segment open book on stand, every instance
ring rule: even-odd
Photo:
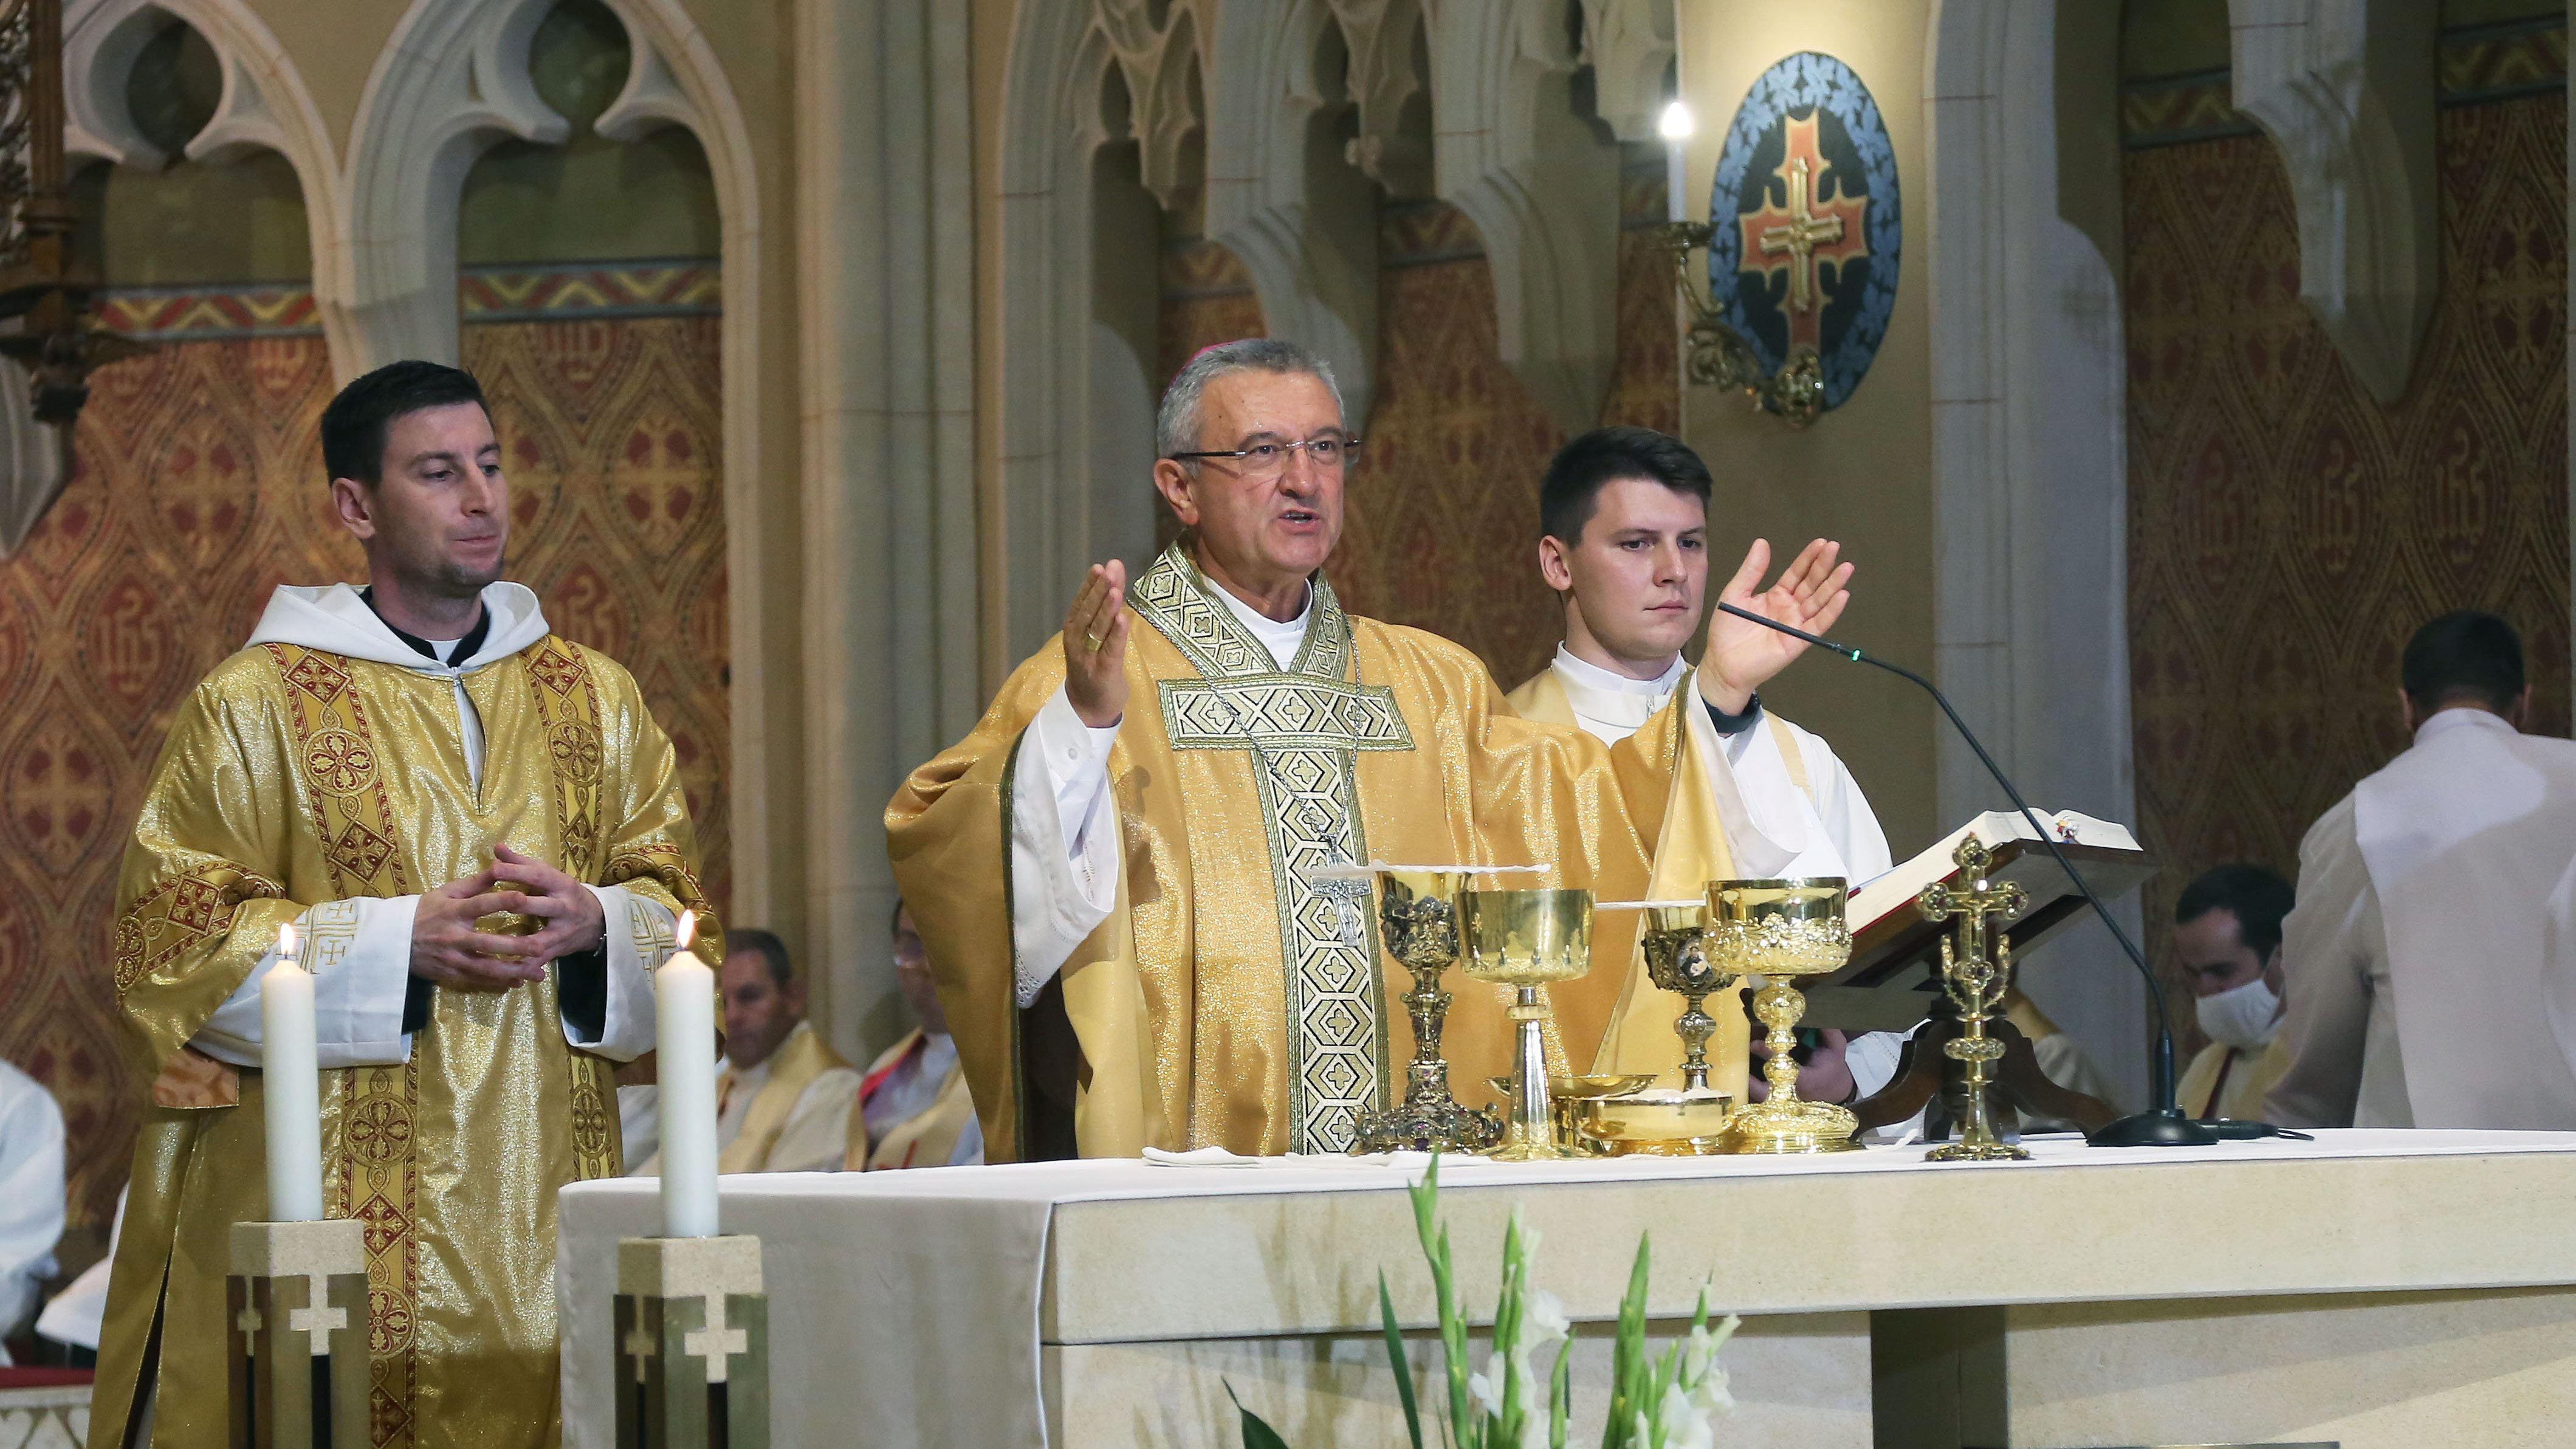
[[[1924,920],[1913,904],[1924,886],[1962,876],[1952,854],[1971,832],[1994,851],[1990,879],[2017,882],[2028,892],[2030,905],[2005,924],[2017,960],[2090,913],[2082,895],[2018,811],[1989,811],[1967,822],[1930,847],[1852,890],[1847,909],[1854,945],[1848,965],[1804,988],[1810,1005],[1803,1024],[1847,1030],[1907,1030],[1924,1016],[1947,925]],[[2107,904],[2141,884],[2161,869],[2123,826],[2070,811],[2039,815],[2068,857]]]

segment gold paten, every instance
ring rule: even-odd
[[[1655,1073],[1610,1073],[1586,1075],[1551,1075],[1548,1079],[1553,1140],[1557,1145],[1581,1155],[1598,1156],[1614,1155],[1609,1144],[1585,1132],[1583,1124],[1586,1110],[1605,1099],[1623,1097],[1652,1084]],[[1508,1102],[1514,1090],[1514,1078],[1507,1075],[1487,1079],[1497,1095]]]
[[[1855,1116],[1838,1106],[1798,1098],[1793,1028],[1805,1009],[1803,995],[1788,983],[1797,977],[1830,973],[1849,961],[1851,942],[1846,918],[1847,882],[1838,876],[1790,879],[1712,881],[1706,886],[1707,918],[1701,945],[1713,969],[1766,979],[1754,1002],[1755,1015],[1768,1029],[1767,1100],[1742,1106],[1728,1120],[1729,1150],[1762,1154],[1803,1154],[1857,1149]]]
[[[1504,1161],[1560,1160],[1589,1154],[1560,1147],[1552,1139],[1549,1081],[1544,1049],[1544,1027],[1551,1013],[1541,989],[1550,983],[1582,978],[1590,971],[1593,897],[1588,889],[1462,891],[1455,897],[1464,971],[1470,978],[1515,987],[1519,996],[1507,1015],[1517,1025],[1517,1051],[1512,1093],[1502,1142],[1486,1154]]]
[[[1652,1097],[1623,1096],[1584,1102],[1581,1130],[1587,1140],[1609,1155],[1694,1156],[1720,1155],[1730,1151],[1726,1128],[1735,1103],[1730,1096],[1712,1093],[1693,1097]]]
[[[1439,979],[1460,954],[1455,898],[1471,873],[1465,871],[1386,869],[1376,871],[1382,937],[1386,951],[1411,972],[1415,988],[1404,997],[1417,1045],[1407,1069],[1407,1093],[1397,1107],[1364,1113],[1356,1120],[1352,1154],[1394,1151],[1477,1152],[1491,1147],[1501,1138],[1502,1122],[1493,1108],[1470,1109],[1456,1101],[1449,1087],[1449,1067],[1441,1052],[1441,1036],[1451,998]]]
[[[1992,854],[1973,832],[1958,845],[1952,857],[1972,884],[1958,890],[1941,881],[1925,887],[1917,897],[1917,907],[1928,920],[1956,919],[1953,936],[1942,941],[1942,990],[1960,1010],[1964,1034],[1945,1043],[1944,1054],[1965,1064],[1967,1076],[1966,1104],[1957,1139],[1927,1152],[1929,1161],[2022,1160],[2030,1155],[2024,1148],[2003,1142],[1993,1131],[1986,1090],[1993,1063],[2004,1055],[2004,1042],[1986,1034],[1986,1023],[1997,1014],[2010,987],[2011,948],[1998,920],[1991,959],[1987,949],[1987,916],[2016,914],[2028,905],[2028,894],[2020,884],[1989,882]]]

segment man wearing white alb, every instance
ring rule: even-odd
[[[45,1087],[7,1062],[0,1062],[0,1367],[10,1363],[4,1340],[22,1327],[36,1306],[39,1284],[54,1272],[53,1251],[65,1225],[64,1124],[60,1109]]]
[[[1508,695],[1523,718],[1582,729],[1607,743],[1625,738],[1660,710],[1690,672],[1681,650],[1697,632],[1707,609],[1709,469],[1678,439],[1640,427],[1608,427],[1578,436],[1553,458],[1540,486],[1539,570],[1564,606],[1566,634],[1551,665]],[[1711,745],[1707,783],[1734,875],[1750,877],[1840,876],[1857,885],[1893,864],[1885,836],[1860,787],[1824,740],[1765,709],[1758,693],[1736,714],[1710,716],[1700,742]],[[1827,1030],[1800,1083],[1830,1101],[1873,1092],[1894,1074],[1902,1039],[1875,1033],[1846,1044],[1842,1033]],[[1634,989],[1605,1049],[1601,1070],[1666,1070],[1674,1053],[1668,1004],[1650,990]],[[1736,1013],[1725,1013],[1710,1049],[1722,1082],[1749,1060],[1750,1026]],[[1767,544],[1757,540],[1726,595],[1748,594],[1768,559]],[[1666,839],[1658,852],[1700,857],[1686,842]]]
[[[2268,1095],[2266,1117],[2283,1125],[2576,1130],[2576,943],[2551,913],[2576,865],[2576,742],[2521,733],[2531,700],[2518,635],[2498,617],[2461,610],[2425,624],[2403,652],[2400,703],[2414,744],[2321,816],[2302,842],[2296,904],[2282,927],[2289,1066]]]

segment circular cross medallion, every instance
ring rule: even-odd
[[[1820,53],[1804,52],[1780,60],[1753,83],[1728,132],[1714,177],[1709,255],[1712,296],[1771,373],[1801,353],[1815,353],[1821,366],[1824,409],[1838,407],[1860,382],[1885,336],[1896,293],[1901,235],[1897,171],[1882,116],[1866,87],[1845,63]]]

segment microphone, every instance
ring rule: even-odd
[[[1939,688],[1925,677],[1905,667],[1719,600],[1717,609],[1803,641],[1854,662],[1868,664],[1912,682],[1930,695],[2083,896],[2141,975],[2156,1012],[2158,1031],[2152,1055],[2150,1107],[2145,1111],[2115,1120],[2086,1136],[2089,1146],[2207,1146],[2227,1137],[2272,1135],[2280,1130],[2263,1124],[2230,1122],[2220,1129],[2184,1116],[2176,1102],[2174,1042],[2163,992],[2144,956],[2064,852],[2054,833],[2043,823]]]

